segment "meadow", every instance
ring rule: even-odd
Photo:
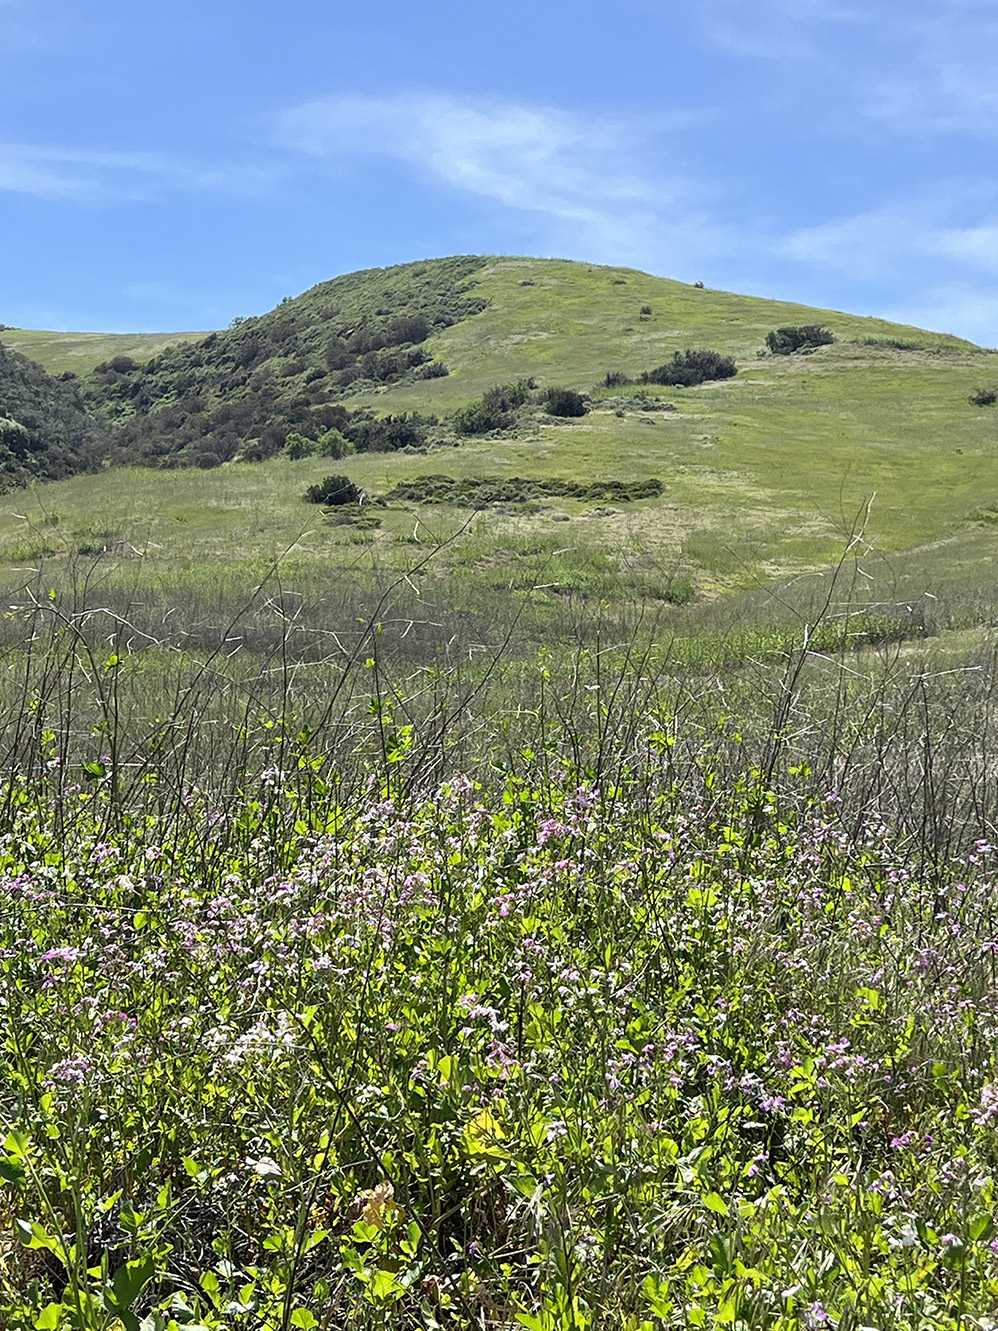
[[[0,1002],[0,1326],[6,1331],[287,1331],[291,1328],[763,1329],[991,1331],[998,1325],[998,975],[998,710],[994,415],[966,401],[998,356],[934,334],[832,314],[839,341],[803,359],[759,356],[767,328],[815,313],[584,265],[496,259],[479,279],[487,310],[434,336],[450,375],[355,399],[392,412],[464,404],[495,382],[497,367],[587,389],[594,409],[584,418],[421,452],[226,464],[211,471],[116,468],[0,496]],[[556,496],[487,508],[376,500],[404,480],[467,478],[663,481],[662,496],[623,502]],[[671,351],[677,331],[740,356],[737,378],[622,405],[601,376]],[[303,491],[337,469],[368,493],[340,514],[302,501]]]
[[[762,600],[664,607],[680,626],[587,604],[552,620],[539,576],[505,622],[479,600],[476,650],[447,651],[411,614],[437,555],[460,552],[462,533],[445,550],[412,548],[406,568],[368,566],[323,621],[321,588],[305,608],[280,560],[256,571],[257,589],[200,601],[195,577],[164,583],[134,555],[64,553],[32,574],[5,615],[2,964],[4,989],[2,1321],[7,1328],[514,1327],[988,1327],[998,1292],[994,1207],[998,1071],[995,1067],[995,657],[989,630],[914,623],[871,606],[866,588],[884,570],[858,534],[837,567]]]

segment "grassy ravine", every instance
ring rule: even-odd
[[[859,572],[844,562],[796,636],[763,663],[676,670],[642,637],[511,660],[500,645],[484,663],[412,667],[392,644],[393,594],[316,670],[278,569],[226,632],[184,648],[138,631],[80,572],[75,596],[37,589],[9,614],[0,799],[0,973],[3,977],[0,1323],[7,1331],[465,1327],[590,1328],[990,1328],[998,1297],[998,1096],[994,804],[998,680],[993,649],[947,660],[944,647],[879,644],[840,659],[828,656]],[[265,600],[277,630],[255,617]]]

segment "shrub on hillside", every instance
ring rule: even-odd
[[[818,325],[806,325],[802,326],[784,326],[768,333],[766,338],[767,346],[773,355],[787,355],[812,351],[820,346],[833,344],[835,338],[830,330]]]
[[[729,378],[738,373],[734,359],[708,349],[688,349],[683,352],[675,352],[672,360],[641,376],[642,382],[682,387],[695,386],[707,381]]]
[[[608,388],[625,386],[632,382],[625,373],[618,371],[611,371],[606,374],[603,382],[604,386]]]
[[[554,416],[571,418],[584,416],[589,410],[585,400],[581,394],[573,389],[561,387],[551,387],[544,395],[543,404],[547,412]]]
[[[525,404],[536,386],[535,380],[531,378],[510,383],[497,385],[487,391],[482,398],[455,412],[452,418],[455,431],[459,434],[468,436],[479,435],[510,428],[514,422],[513,415],[517,408]]]
[[[969,400],[974,405],[982,406],[993,405],[998,401],[998,390],[993,387],[980,387],[970,395]]]
[[[315,452],[320,456],[339,459],[355,451],[354,446],[338,429],[333,428],[321,434],[316,442]]]
[[[303,497],[306,502],[334,506],[358,503],[362,497],[362,491],[348,477],[341,475],[330,475],[319,482],[307,488]]]
[[[352,419],[342,427],[343,434],[358,452],[395,452],[407,447],[417,448],[426,444],[427,424],[435,422],[425,420],[416,413],[410,414],[403,413],[398,415],[389,415],[379,419],[368,418]]]
[[[313,455],[316,451],[316,444],[314,440],[310,439],[298,432],[292,431],[287,436],[283,450],[286,457],[293,461],[300,460]]]

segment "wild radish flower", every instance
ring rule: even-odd
[[[79,1085],[84,1082],[91,1066],[88,1060],[81,1055],[75,1055],[52,1066],[49,1070],[47,1079],[48,1084],[61,1083],[67,1085]]]
[[[259,1177],[281,1177],[282,1171],[279,1165],[270,1156],[262,1156],[256,1159],[249,1157],[244,1161],[245,1166]]]
[[[993,1082],[985,1085],[981,1091],[977,1112],[973,1120],[977,1126],[992,1126],[998,1118],[998,1082]]]

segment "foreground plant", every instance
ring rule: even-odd
[[[985,842],[945,880],[918,878],[885,825],[846,837],[838,800],[778,797],[754,774],[722,784],[705,756],[699,783],[675,780],[668,732],[661,729],[599,789],[565,765],[525,756],[491,793],[462,778],[420,796],[382,775],[348,797],[306,764],[269,772],[228,808],[191,790],[184,823],[137,808],[112,826],[99,782],[78,793],[68,835],[34,798],[13,799],[3,844],[4,1147],[0,1167],[9,1230],[2,1265],[8,1328],[139,1328],[528,1326],[983,1327],[998,1298],[994,1213],[998,1122],[993,851]],[[404,772],[405,737],[393,757]]]

